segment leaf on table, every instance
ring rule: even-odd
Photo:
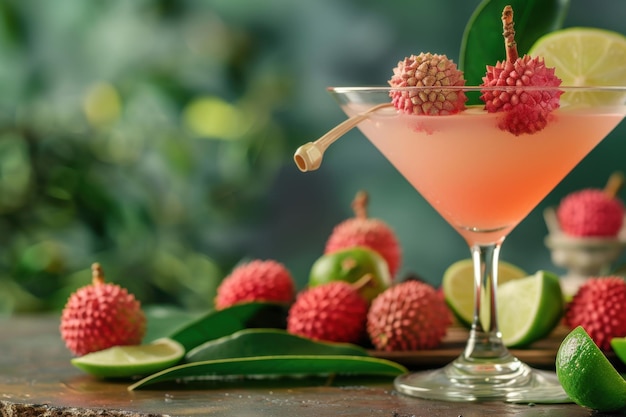
[[[181,329],[181,325],[192,322],[200,317],[202,313],[187,311],[175,306],[153,305],[144,307],[144,311],[147,321],[147,330],[142,343],[149,343],[155,340],[167,337],[174,332]]]
[[[487,65],[495,65],[497,61],[502,61],[506,55],[502,33],[503,29],[501,18],[503,9],[507,5],[512,5],[514,16],[517,48],[520,56],[527,53],[536,40],[545,34],[561,28],[569,7],[570,0],[483,0],[478,6],[469,20],[464,32],[459,59],[459,67],[464,73],[466,85],[480,85],[485,74]]]
[[[205,342],[229,335],[243,329],[253,327],[279,327],[283,325],[282,321],[285,315],[285,306],[280,304],[264,302],[252,302],[239,304],[220,310],[213,310],[198,318],[186,324],[167,336],[183,345],[186,352]]]
[[[359,356],[369,356],[366,350],[359,346],[346,343],[324,342],[318,341],[288,333],[287,331],[280,329],[245,329],[227,336],[212,340],[198,346],[188,352],[185,358],[185,362],[196,362],[221,359],[251,357],[286,355],[336,355]]]
[[[286,377],[299,377],[329,375],[358,375],[395,376],[408,372],[405,367],[392,361],[363,356],[329,355],[325,356],[309,355],[283,355],[279,356],[269,356],[225,359],[197,362],[176,366],[149,376],[129,386],[128,391],[139,389],[152,384],[171,381],[181,382],[197,380],[212,380],[240,378],[268,379]]]

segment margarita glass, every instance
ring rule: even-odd
[[[474,315],[469,337],[463,353],[445,368],[402,375],[395,380],[395,387],[400,392],[418,397],[456,401],[493,400],[524,401],[558,401],[567,399],[554,373],[533,369],[513,356],[504,345],[498,326],[496,302],[497,268],[499,252],[504,239],[555,186],[599,143],[626,117],[626,87],[552,87],[561,91],[560,107],[549,114],[547,125],[538,132],[516,136],[498,125],[505,113],[487,113],[482,105],[470,106],[455,115],[438,116],[403,114],[390,105],[390,93],[400,89],[385,87],[361,87],[329,88],[330,92],[350,119],[317,141],[302,146],[293,157],[302,171],[318,168],[327,145],[356,125],[365,136],[463,238],[469,246],[474,263]],[[489,87],[407,87],[412,90],[464,93],[476,103],[478,95]],[[537,91],[538,87],[514,87],[517,94],[526,89]]]

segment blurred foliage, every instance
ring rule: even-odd
[[[241,241],[246,239],[246,226],[258,222],[264,194],[287,155],[286,132],[290,125],[279,122],[289,91],[289,77],[282,74],[277,62],[268,61],[263,38],[253,29],[229,25],[201,2],[183,4],[173,1],[54,2],[2,2],[0,50],[2,56],[0,154],[0,311],[60,308],[70,292],[90,281],[88,267],[93,260],[101,262],[109,279],[127,287],[145,302],[174,302],[193,307],[210,305],[216,283],[242,254]]]
[[[216,286],[236,263],[251,257],[272,257],[287,264],[301,286],[333,225],[350,215],[350,199],[360,187],[372,190],[371,213],[390,222],[405,245],[406,269],[418,271],[437,283],[437,272],[467,252],[460,240],[370,146],[345,146],[358,135],[350,134],[337,146],[321,171],[300,176],[291,160],[294,148],[318,136],[343,117],[323,90],[331,84],[384,84],[392,64],[407,54],[429,49],[457,58],[464,25],[478,2],[399,0],[393,3],[370,0],[271,0],[260,2],[245,0],[110,0],[106,2],[9,0],[0,2],[0,262],[0,313],[61,309],[70,293],[90,281],[89,264],[100,261],[109,280],[125,286],[146,304],[171,303],[194,309],[210,307]],[[607,13],[609,26],[624,25],[619,12]],[[424,218],[417,233],[408,226],[417,213]],[[582,0],[577,16],[590,18]]]

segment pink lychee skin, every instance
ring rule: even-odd
[[[317,340],[334,342],[357,343],[365,336],[365,325],[368,308],[368,303],[353,286],[346,282],[338,281],[306,289],[297,296],[296,300],[289,310],[287,321],[287,330],[291,333]]]
[[[399,62],[393,70],[392,78],[388,82],[391,87],[435,87],[431,89],[407,89],[397,90],[390,93],[393,105],[400,111],[407,114],[424,115],[448,115],[457,113],[465,109],[467,98],[462,90],[439,88],[449,86],[463,86],[465,82],[463,75],[454,62],[443,55],[423,53],[419,55],[412,55]]]
[[[86,286],[79,289],[70,296],[62,312],[60,328],[61,335],[68,349],[78,356],[105,349],[115,346],[140,344],[145,332],[146,320],[138,300],[125,289],[117,285],[109,283],[100,283]]]
[[[527,134],[532,134],[545,128],[551,116],[551,112],[559,108],[559,102],[562,91],[557,88],[517,91],[508,87],[558,87],[562,81],[556,76],[554,68],[547,68],[542,58],[535,58],[525,55],[513,62],[507,61],[498,62],[495,66],[487,66],[487,71],[481,86],[504,88],[487,89],[483,90],[480,98],[485,102],[485,109],[491,113],[502,112],[503,116],[499,121],[499,127],[516,135]]]
[[[611,349],[610,342],[612,338],[626,337],[626,281],[621,277],[613,276],[593,277],[587,280],[579,289],[568,306],[564,318],[564,322],[571,330],[581,325],[601,350],[606,351]]]
[[[562,200],[557,209],[557,218],[563,232],[570,236],[581,237],[616,237],[622,228],[624,217],[624,204],[618,199],[610,196],[602,190],[598,189],[584,189],[568,195]]]
[[[400,267],[402,256],[400,245],[395,234],[386,223],[380,220],[372,218],[363,219],[358,217],[347,219],[340,223],[334,228],[325,245],[324,253],[327,254],[352,247],[363,246],[375,251],[386,261],[391,276],[394,277]]]
[[[286,303],[291,303],[295,296],[295,285],[291,274],[283,264],[273,260],[261,260],[257,259],[238,266],[225,278],[218,287],[215,299],[215,308],[219,310],[229,307],[237,303],[259,301]]]
[[[376,349],[386,351],[403,351],[435,348],[440,345],[447,332],[447,328],[452,324],[452,316],[446,305],[441,293],[428,284],[414,280],[410,280],[390,287],[373,300],[367,318],[367,332],[372,343]]]

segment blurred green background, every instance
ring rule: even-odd
[[[353,0],[217,0],[213,1],[153,0],[90,2],[79,0],[4,0],[0,5],[0,314],[61,309],[70,293],[90,281],[89,265],[96,260],[102,264],[108,279],[125,286],[146,304],[169,303],[192,309],[210,308],[217,284],[238,261],[255,258],[273,258],[285,264],[303,288],[311,265],[319,256],[334,225],[351,216],[350,201],[360,188],[370,192],[370,214],[386,221],[397,233],[405,254],[401,275],[416,273],[437,286],[447,265],[470,255],[463,241],[355,130],[328,151],[320,171],[301,174],[291,160],[296,147],[318,137],[345,117],[324,90],[329,85],[384,85],[399,58],[423,51],[443,53],[457,61],[463,29],[479,0],[399,0],[395,1]],[[506,240],[501,257],[530,271],[555,268],[543,243],[546,231],[541,212],[569,192],[582,187],[602,187],[612,171],[626,168],[626,123],[622,123]],[[595,26],[626,33],[626,2],[573,0],[564,26]]]

